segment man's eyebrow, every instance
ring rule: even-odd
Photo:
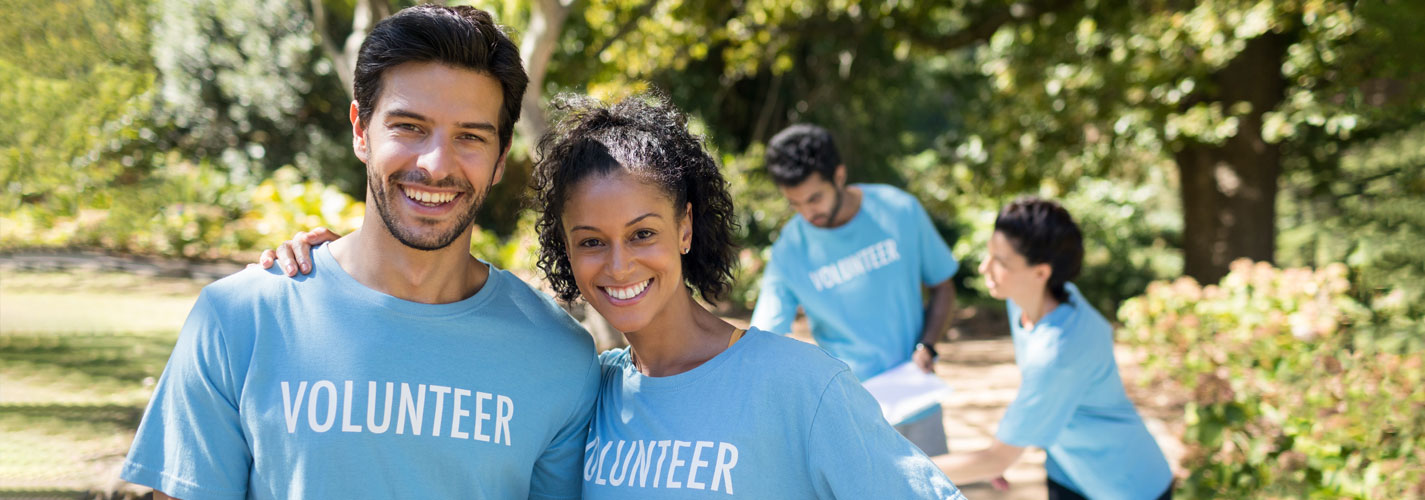
[[[400,108],[387,111],[387,116],[401,117],[426,122],[431,122],[429,118],[421,114]],[[487,122],[461,122],[456,124],[458,128],[483,130],[494,133],[498,130],[496,126]]]

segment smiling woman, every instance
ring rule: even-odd
[[[846,366],[813,346],[758,330],[740,331],[697,304],[694,292],[713,299],[729,290],[734,255],[732,206],[726,182],[699,138],[686,131],[685,118],[664,97],[641,95],[608,106],[586,97],[564,96],[555,103],[564,116],[540,144],[533,182],[541,249],[539,265],[562,300],[584,299],[628,338],[631,347],[603,353],[601,391],[584,453],[584,498],[702,498],[740,493],[755,498],[964,498],[922,453],[889,427],[876,404]],[[843,446],[850,435],[859,446]]]

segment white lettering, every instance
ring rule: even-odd
[[[667,453],[667,449],[671,442],[670,440],[662,440],[657,442],[660,450],[659,458],[657,460],[657,467],[653,484],[656,489],[660,484],[661,472],[663,467],[664,459]]]
[[[512,419],[514,410],[512,399],[503,395],[497,395],[497,411],[496,424],[494,433],[495,437],[495,443],[501,443],[500,437],[503,436],[503,443],[507,446],[511,446],[510,433],[510,423]]]
[[[336,390],[335,386],[332,382],[325,380],[321,380],[316,382],[313,386],[308,403],[308,418],[310,427],[316,432],[320,433],[328,431],[335,422],[337,407]],[[327,416],[324,423],[320,424],[317,423],[317,407],[316,403],[319,391],[324,389],[328,392],[328,409]]]
[[[592,480],[595,474],[595,468],[597,465],[592,450],[597,448],[599,441],[599,439],[596,435],[593,440],[587,443],[585,448],[584,467],[584,479],[586,482]]]
[[[429,391],[436,393],[435,413],[433,417],[432,436],[440,436],[440,430],[443,420],[443,403],[445,394],[451,393],[451,388],[447,386],[429,385]]]
[[[815,288],[819,291],[835,287],[853,280],[865,274],[900,260],[900,256],[896,250],[896,242],[892,239],[886,239],[856,251],[847,256],[812,271],[808,275]]]
[[[307,387],[307,381],[299,382],[297,395],[293,398],[290,393],[289,383],[286,381],[282,381],[281,386],[283,394],[284,414],[289,434],[295,433],[296,425],[302,399]]]
[[[464,439],[469,437],[469,433],[459,430],[460,421],[462,417],[470,415],[470,411],[462,409],[462,398],[470,395],[471,391],[464,389],[456,388],[454,391],[452,417],[450,436],[454,438]]]
[[[379,434],[384,433],[389,426],[392,407],[393,393],[394,386],[392,382],[386,382],[384,412],[381,423],[379,427],[375,422],[376,409],[375,411],[377,383],[369,380],[368,385],[367,427],[372,433]]]
[[[603,465],[606,457],[613,443],[611,440],[603,446],[598,458],[598,464],[596,468],[595,483],[600,485],[607,484],[602,475],[603,471]]]
[[[639,472],[639,487],[646,487],[647,474],[652,464],[652,460],[653,456],[652,451],[655,444],[653,441],[645,441],[643,447],[642,461],[635,463],[635,467]],[[632,483],[631,477],[629,481],[631,487]],[[655,487],[657,483],[657,479],[655,477]]]
[[[425,406],[426,384],[419,384],[414,401],[408,383],[401,383],[401,408],[398,412],[398,417],[396,434],[403,434],[407,417],[409,414],[413,435],[421,436],[423,421],[423,414]]]
[[[725,484],[727,494],[733,494],[733,489],[731,477],[731,470],[737,464],[738,458],[738,451],[736,446],[722,441],[719,445],[717,461],[712,482],[712,490],[718,492],[720,484]]]
[[[491,399],[492,394],[484,392],[476,392],[475,422],[473,431],[474,439],[481,441],[488,442],[491,438],[483,432],[483,422],[491,418],[490,414],[483,409],[483,403],[487,400]]]
[[[620,486],[626,476],[626,467],[621,474],[616,477],[614,473],[619,470],[618,466],[621,457],[626,466],[628,459],[624,454],[623,450],[627,442],[621,439],[615,451],[614,458],[610,468],[609,483],[614,486]],[[632,453],[632,449],[629,449],[629,457]]]
[[[669,466],[669,474],[666,485],[669,488],[682,488],[681,482],[673,481],[678,467],[685,464],[686,462],[678,458],[680,448],[689,447],[691,443],[686,441],[673,440],[673,450]]]
[[[351,410],[353,387],[353,381],[348,380],[344,382],[342,424],[342,432],[359,432],[363,429],[358,425],[354,425],[350,423],[351,415]]]
[[[712,447],[714,443],[707,441],[697,441],[694,450],[689,466],[688,478],[686,482],[688,488],[697,489],[705,489],[704,483],[698,482],[696,478],[699,469],[708,465],[709,463],[699,458],[704,448]]]

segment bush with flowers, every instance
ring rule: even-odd
[[[1418,326],[1402,329],[1398,318],[1386,317],[1356,301],[1347,267],[1338,263],[1319,269],[1277,269],[1267,264],[1239,260],[1220,284],[1201,286],[1189,278],[1151,284],[1145,294],[1125,302],[1119,311],[1121,342],[1145,350],[1144,381],[1183,389],[1186,393],[1183,467],[1189,475],[1179,486],[1179,495],[1190,498],[1419,498],[1425,494],[1425,360]]]

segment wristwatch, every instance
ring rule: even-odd
[[[916,346],[915,350],[925,350],[931,355],[932,359],[938,358],[938,353],[932,344],[927,343],[923,342],[918,342]]]

